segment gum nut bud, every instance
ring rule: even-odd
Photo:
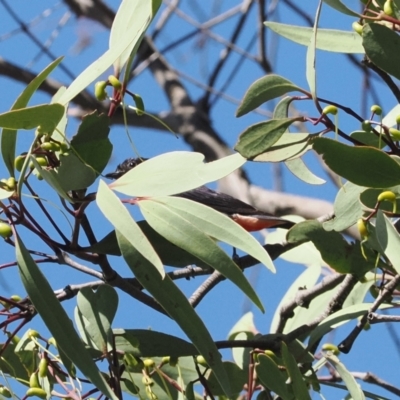
[[[40,378],[43,378],[47,376],[48,366],[48,362],[47,358],[44,357],[40,360],[38,368],[38,373]]]
[[[62,142],[58,145],[60,146],[60,151],[63,153],[68,151],[69,150],[69,146],[68,143],[64,142]]]
[[[0,388],[0,395],[1,395],[6,398],[11,398],[12,396],[11,392],[7,387],[3,386],[1,387]]]
[[[40,388],[29,388],[26,393],[26,397],[31,397],[35,396],[41,398],[41,399],[45,399],[47,396],[47,395],[46,391]]]
[[[40,382],[39,384],[38,374],[37,372],[33,372],[30,376],[29,383],[30,388],[40,388]]]
[[[352,29],[357,33],[360,35],[362,35],[363,26],[359,23],[359,22],[355,21],[352,24]]]
[[[400,115],[397,115],[395,120],[397,124],[400,124]]]
[[[169,363],[170,359],[170,358],[169,356],[166,356],[162,357],[162,363],[165,364]]]
[[[22,300],[22,299],[19,295],[15,294],[10,297],[14,302],[18,302]]]
[[[390,201],[392,202],[396,200],[396,194],[391,191],[385,191],[380,194],[379,195],[377,199],[378,202],[386,201]]]
[[[120,90],[122,87],[122,85],[118,78],[113,75],[110,75],[108,78],[109,83],[117,90]]]
[[[17,171],[21,171],[24,163],[25,161],[25,157],[21,155],[20,155],[16,157],[14,161],[14,166]]]
[[[147,397],[150,400],[158,400],[158,398],[156,394],[152,391],[150,386],[146,386],[145,389]]]
[[[372,131],[372,126],[370,122],[366,120],[362,122],[362,130],[363,130],[367,132],[368,132]]]
[[[367,238],[369,234],[366,223],[363,219],[359,219],[357,223],[357,226],[361,237],[363,238]]]
[[[54,337],[52,337],[48,340],[48,344],[53,345],[55,347],[57,347],[57,345],[56,341]]]
[[[380,116],[382,113],[382,109],[381,107],[377,105],[373,105],[372,107],[371,105],[371,112],[372,112],[377,115]]]
[[[393,128],[389,128],[389,133],[395,141],[399,141],[400,139],[400,130]]]
[[[0,222],[0,236],[6,239],[12,236],[12,230],[10,225],[6,223],[2,222]]]
[[[15,178],[14,177],[10,177],[10,179],[9,177],[6,183],[10,190],[15,190],[16,182]]]
[[[385,14],[390,16],[394,14],[392,0],[386,0],[385,4],[384,2],[383,10]]]
[[[202,355],[198,355],[196,358],[196,362],[201,365],[205,367],[208,367],[208,364],[204,357]]]
[[[142,383],[146,386],[152,386],[154,385],[154,381],[151,377],[147,376],[143,376],[142,379]]]
[[[148,358],[143,360],[143,363],[146,368],[150,368],[154,367],[155,363],[154,360]]]
[[[48,162],[46,158],[44,157],[36,157],[36,160],[39,165],[43,167],[47,166],[48,164]]]
[[[31,329],[30,328],[27,334],[28,337],[31,338],[35,337],[36,338],[40,337],[40,335],[38,331]]]
[[[335,355],[339,355],[340,353],[340,351],[336,345],[329,343],[325,343],[324,345],[323,343],[322,350],[325,351],[329,351],[333,353]]]
[[[337,107],[332,105],[330,105],[326,106],[323,110],[322,113],[325,115],[329,114],[336,115],[338,111]]]
[[[107,82],[103,81],[97,81],[95,85],[95,95],[96,99],[100,101],[104,101],[107,97],[106,86],[107,86]]]

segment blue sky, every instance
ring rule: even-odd
[[[254,312],[256,325],[261,332],[267,332],[275,308],[291,283],[304,270],[304,266],[277,260],[277,274],[273,275],[263,267],[258,267],[247,273],[262,298],[267,311],[265,315],[249,305],[241,293],[228,282],[223,282],[218,289],[210,293],[197,309],[216,340],[225,339],[232,326],[250,308]],[[64,65],[77,75],[106,50],[108,45],[108,32],[98,25],[89,21],[76,21],[72,15],[50,49],[56,56],[65,55]],[[362,83],[357,69],[349,63],[343,55],[317,51],[318,91],[320,96],[352,106],[356,111],[360,111]],[[398,380],[397,368],[386,361],[389,346],[394,346],[388,336],[386,326],[375,325],[371,330],[362,334],[354,349],[354,354],[343,356],[342,360],[349,369],[358,371],[366,369],[393,383]],[[198,37],[167,55],[167,59],[187,74],[191,74],[200,80],[212,67],[222,48],[206,37]],[[273,60],[274,71],[307,89],[305,74],[306,48],[269,34],[267,45],[276,48],[276,56]],[[8,37],[3,36],[18,27],[0,5],[0,56],[23,67],[28,66],[40,51],[22,32]],[[115,327],[138,328],[150,328],[181,336],[181,332],[174,322],[163,316],[150,312],[144,307],[120,294],[120,302],[130,304],[118,314]],[[211,116],[217,130],[228,144],[233,147],[241,131],[251,124],[262,120],[262,116],[253,114],[237,119],[235,113],[237,105],[220,98]],[[131,135],[142,156],[149,157],[168,151],[179,150],[190,150],[183,140],[170,134],[130,127]],[[313,186],[303,183],[283,167],[283,189],[294,194],[313,196],[330,201],[334,200],[337,190],[331,183],[320,186]],[[168,109],[168,103],[146,70],[135,82],[131,90],[141,95],[148,111],[159,111]],[[245,62],[226,92],[237,100],[241,98],[250,84],[262,75],[261,70],[250,62]],[[133,155],[123,128],[113,125],[110,137],[114,146],[113,157],[107,170],[111,170],[125,158]],[[32,32],[42,41],[47,40],[60,19],[65,15],[66,7],[59,7],[48,16],[32,27]],[[273,188],[272,166],[263,164],[247,163],[245,168],[252,182],[267,188]],[[320,27],[350,30],[354,19],[338,13],[325,5],[321,17]],[[7,111],[23,88],[21,84],[0,76],[0,85],[3,94],[0,98],[0,112]],[[63,266],[45,265],[43,271],[55,289],[63,287],[68,283],[76,283],[69,269]],[[30,21],[47,9],[54,6],[55,1],[43,0],[38,4],[27,6],[18,2],[12,4],[19,17],[25,21]],[[190,26],[177,16],[169,22],[165,33],[156,41],[159,48],[190,30]],[[24,294],[15,276],[16,270],[11,268],[1,273],[0,278],[4,285],[0,290],[7,296],[15,293]],[[277,21],[295,24],[305,24],[296,18],[292,11],[282,6],[274,16]],[[388,111],[396,104],[384,86],[377,86],[383,110]],[[306,163],[317,176],[326,177],[314,155],[308,154],[305,158]],[[243,29],[245,33],[239,41],[239,46],[245,46],[254,32],[254,22],[248,22]],[[330,335],[330,342],[339,343],[352,328],[351,324]],[[200,278],[179,283],[188,296],[200,284]],[[21,132],[17,148],[22,152],[32,139],[32,132]],[[7,245],[0,243],[1,263],[13,260],[13,253]],[[77,54],[76,45],[83,35],[88,35],[92,43],[81,52]],[[349,131],[357,129],[359,124],[340,116],[342,130]],[[110,259],[122,276],[129,276],[130,272],[117,257]],[[195,101],[203,91],[183,78],[184,83]],[[303,112],[316,117],[316,111],[311,103],[300,102],[297,107]],[[43,55],[33,65],[33,70],[39,72],[52,60]],[[312,16],[315,12],[318,1],[309,0],[302,5],[303,10]],[[214,30],[221,35],[229,35],[233,21],[227,21]],[[58,68],[52,77],[68,84],[71,80]],[[71,118],[66,132],[71,138],[79,123]],[[99,238],[111,228],[105,222],[95,228]],[[32,102],[38,104],[49,101],[49,97],[39,92]],[[230,2],[220,2],[221,10],[231,8]],[[7,177],[5,167],[0,163],[0,177]],[[116,11],[119,1],[109,1],[110,6]],[[224,82],[229,73],[229,69],[221,75],[220,82]],[[398,354],[390,354],[390,361],[398,362]],[[183,5],[185,12],[194,14],[193,8]],[[199,40],[204,40],[204,52],[199,49]],[[76,305],[73,299],[66,307],[70,310]],[[36,186],[46,195],[43,182]],[[90,215],[98,215],[94,206],[89,211]],[[211,11],[204,8],[202,12],[209,18]],[[315,132],[318,128],[308,126],[309,132]],[[271,110],[272,102],[264,108]],[[239,56],[233,55],[231,60],[237,60]],[[261,235],[257,234],[257,239],[264,240]],[[365,385],[366,390],[376,390]]]

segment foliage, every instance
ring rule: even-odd
[[[140,98],[128,90],[130,69],[145,33],[162,2],[125,0],[121,3],[110,36],[110,49],[80,74],[68,88],[61,88],[48,105],[28,106],[31,99],[62,59],[55,60],[26,87],[9,111],[0,115],[2,157],[11,177],[1,182],[1,235],[9,246],[15,246],[19,274],[28,298],[2,298],[2,327],[8,336],[2,347],[1,368],[3,375],[27,387],[26,396],[56,397],[60,394],[74,399],[102,394],[112,399],[121,398],[123,392],[140,398],[159,399],[196,398],[200,386],[209,397],[222,396],[236,398],[245,392],[249,399],[257,393],[260,398],[311,399],[311,390],[324,394],[324,380],[317,375],[324,367],[334,370],[344,384],[330,383],[354,399],[384,398],[364,390],[339,356],[350,351],[358,336],[370,324],[386,321],[377,311],[397,306],[394,296],[400,283],[399,236],[396,224],[400,186],[399,114],[396,107],[385,116],[377,105],[368,120],[342,104],[320,99],[313,62],[317,49],[348,54],[365,52],[367,62],[387,81],[398,77],[398,60],[400,14],[398,1],[368,2],[361,16],[338,0],[324,1],[338,12],[357,17],[354,33],[318,29],[319,11],[313,29],[267,22],[268,28],[308,48],[307,71],[310,88],[303,88],[273,73],[251,84],[237,110],[237,118],[251,112],[266,102],[279,98],[272,118],[249,127],[239,136],[235,149],[238,153],[207,164],[200,153],[179,152],[167,153],[144,162],[110,185],[100,177],[113,152],[108,128],[118,108],[134,102],[140,114],[146,113]],[[333,218],[299,222],[286,233],[282,230],[264,247],[231,219],[208,207],[174,195],[222,178],[250,161],[283,163],[300,179],[311,185],[324,182],[307,169],[301,158],[308,153],[319,154],[330,169],[338,175],[341,186],[336,199]],[[275,313],[270,333],[258,334],[248,313],[237,323],[226,342],[216,342],[195,310],[198,299],[187,299],[177,282],[179,274],[164,268],[171,265],[184,276],[209,274],[209,287],[203,288],[203,296],[223,278],[232,282],[263,312],[265,306],[241,270],[261,262],[274,273],[273,260],[293,249],[309,255],[308,267],[288,291]],[[174,320],[189,339],[184,340],[164,332],[118,328],[112,324],[119,306],[117,289]],[[39,266],[38,253],[29,247],[29,234],[36,236],[53,251],[45,260],[87,271],[77,260],[100,266],[97,283],[55,293]],[[83,118],[75,136],[68,140],[65,131],[68,120],[68,103],[112,65],[115,74],[95,85],[98,100],[109,100],[107,90],[113,90],[107,117],[93,110]],[[113,227],[113,232],[96,241],[87,207],[97,207]],[[337,327],[359,319],[356,328],[337,346],[325,343],[327,334]],[[43,195],[34,191],[32,181],[37,179],[60,199],[58,209],[48,206]],[[133,275],[125,280],[111,267],[110,255],[122,256]],[[349,134],[341,129],[337,115],[345,113],[359,122],[361,128]],[[35,317],[40,317],[53,337],[49,339],[34,330],[21,331]],[[314,102],[316,116],[292,115],[292,107],[306,101]],[[76,294],[76,306],[73,324],[61,303]],[[224,242],[249,255],[232,259],[217,243]],[[15,146],[21,135],[32,135],[31,144],[18,156]],[[24,191],[29,191],[44,215],[36,220]],[[294,132],[299,122],[318,127],[319,132]],[[65,215],[72,227],[71,233],[57,224],[59,213]],[[146,221],[137,222],[128,210],[137,205]],[[222,359],[221,348],[232,348],[234,362]],[[349,243],[349,228],[357,224],[359,235]],[[58,238],[43,228],[42,218],[51,224]],[[2,386],[0,394],[9,398],[14,388]],[[321,280],[322,267],[331,272]],[[86,235],[89,245],[82,244],[81,233]]]

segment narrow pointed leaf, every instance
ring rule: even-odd
[[[282,357],[288,373],[291,379],[291,384],[293,391],[296,395],[296,398],[303,400],[312,400],[309,393],[305,382],[303,376],[300,371],[296,361],[287,346],[283,341],[281,346],[282,353]]]
[[[269,356],[260,354],[257,356],[258,361],[255,366],[256,370],[258,379],[261,381],[262,385],[275,393],[279,396],[284,400],[293,400],[293,394],[289,391],[289,387],[286,383],[287,378],[284,374],[284,372],[279,369],[278,366]]]
[[[59,64],[64,58],[60,57],[51,63],[28,84],[12,106],[11,110],[17,110],[26,107],[30,99],[42,83]],[[1,133],[1,151],[3,159],[10,174],[10,176],[14,176],[14,167],[15,151],[17,135],[17,131],[14,129],[10,129],[4,128]]]
[[[364,52],[360,35],[355,32],[329,29],[318,29],[318,34],[316,44],[317,49],[333,52],[356,54],[363,54]],[[307,46],[309,45],[313,29],[309,27],[298,26],[290,25],[269,21],[263,23],[269,28],[281,36],[301,45]]]
[[[246,129],[245,131],[240,134],[238,143],[235,146],[235,150],[239,152],[245,158],[251,159],[265,152],[278,141],[289,127],[292,124],[296,121],[303,119],[296,116],[296,118],[292,118],[272,119],[268,121],[255,124]]]
[[[240,117],[252,111],[264,103],[270,100],[281,96],[289,92],[296,91],[305,92],[305,91],[290,81],[278,75],[271,74],[256,80],[249,88],[246,92],[236,112],[236,117]]]
[[[184,198],[174,197],[164,197],[162,198],[153,198],[154,201],[159,201],[166,206],[172,211],[180,215],[201,231],[212,238],[226,243],[236,248],[241,250],[257,259],[273,272],[275,272],[275,268],[269,255],[257,240],[248,232],[230,218],[223,214],[211,208],[199,203]],[[141,206],[142,202],[141,200],[138,205]]]
[[[114,400],[117,400],[117,398],[107,383],[78,336],[72,324],[70,319],[55,296],[52,289],[20,239],[16,236],[16,255],[21,279],[30,299],[49,330],[56,340],[57,344],[83,374],[106,396]]]
[[[390,221],[384,214],[381,210],[378,210],[376,222],[376,236],[380,245],[383,250],[385,255],[390,261],[393,267],[399,275],[400,273],[400,260],[399,256],[400,242],[400,236],[399,234]]]
[[[230,396],[230,388],[229,379],[224,368],[220,355],[211,336],[203,322],[199,317],[182,292],[167,275],[162,279],[159,273],[152,264],[142,257],[134,247],[127,241],[125,237],[117,232],[117,236],[122,254],[129,267],[143,287],[149,292],[168,314],[176,322],[198,350],[200,354],[204,356],[208,364],[215,374],[217,379],[227,396]]]
[[[351,147],[331,139],[323,138],[316,138],[313,143],[313,149],[319,154],[321,154],[325,162],[334,172],[353,183],[357,185],[375,188],[385,188],[400,184],[400,165],[392,158],[383,152],[375,148],[369,147]]]
[[[305,164],[301,158],[293,158],[295,159],[285,161],[285,164],[292,173],[300,179],[305,182],[309,184],[316,185],[320,185],[326,183],[326,181],[320,178],[311,172]]]
[[[139,206],[146,220],[152,228],[171,242],[197,257],[219,272],[235,284],[263,311],[263,306],[254,290],[240,269],[224,251],[216,244],[215,240],[199,229],[191,220],[191,215],[182,215],[181,211],[170,207],[168,203],[165,203],[163,198],[158,198],[149,200],[140,200]]]
[[[108,187],[103,181],[100,181],[96,198],[96,202],[102,212],[105,216],[122,235],[139,251],[141,255],[156,267],[162,277],[164,277],[165,273],[162,262],[146,237],[140,229],[125,207],[118,198]]]
[[[325,354],[324,357],[328,360],[329,364],[333,367],[342,379],[346,386],[353,400],[365,400],[365,396],[360,386],[357,382],[353,375],[349,372],[345,366],[339,359],[337,356],[330,354]]]
[[[203,155],[199,153],[187,152],[181,152],[166,153],[148,160],[138,165],[118,179],[110,184],[110,188],[127,195],[140,197],[149,196],[153,196],[172,195],[196,188],[205,184],[222,178],[243,165],[246,161],[240,154],[236,154],[205,164]]]
[[[41,126],[45,132],[52,132],[60,121],[64,113],[64,107],[60,104],[48,104],[44,105],[41,105],[15,110],[0,114],[0,126],[6,128],[15,130],[19,129],[28,130]]]
[[[322,0],[325,1],[323,2],[327,4],[338,11],[346,15],[353,16],[358,18],[359,16],[359,14],[355,12],[350,9],[345,5],[343,3],[341,0]]]
[[[88,322],[85,328],[98,349],[102,351],[107,351],[108,349],[112,349],[113,344],[112,337],[111,325],[116,313],[118,306],[118,296],[114,288],[108,285],[103,285],[98,287],[94,292],[92,288],[87,287],[80,290],[77,297],[77,306],[81,314],[85,317]]]

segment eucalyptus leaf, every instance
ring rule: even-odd
[[[236,117],[240,117],[254,110],[264,103],[270,100],[281,96],[289,92],[296,91],[305,92],[304,90],[288,80],[278,75],[270,74],[255,81],[246,92],[236,112]]]
[[[285,161],[285,164],[292,173],[297,177],[306,183],[313,185],[320,185],[326,183],[325,179],[320,178],[310,171],[301,158],[296,158]]]
[[[323,138],[316,138],[313,142],[313,148],[319,154],[321,154],[325,162],[333,171],[356,185],[377,188],[384,188],[400,184],[400,165],[393,159],[382,151],[372,147],[355,147],[346,145],[331,139]]]
[[[171,318],[175,320],[180,327],[203,356],[214,373],[225,394],[229,396],[231,390],[228,376],[224,368],[220,355],[210,334],[204,324],[188,301],[185,296],[167,275],[163,279],[156,268],[150,263],[127,241],[123,235],[116,233],[123,256],[129,267],[133,272],[140,283],[155,299],[168,314]]]
[[[364,52],[360,35],[355,32],[329,29],[318,29],[316,44],[316,49],[332,52],[356,54],[359,53],[363,54]],[[272,21],[268,21],[263,23],[273,31],[281,36],[301,45],[308,46],[312,35],[313,29],[308,27],[289,25]]]
[[[215,180],[221,179],[243,165],[246,161],[240,154],[236,154],[205,164],[203,155],[199,153],[187,152],[182,152],[165,153],[152,158],[141,163],[129,171],[120,178],[110,184],[110,188],[127,195],[142,197],[172,195],[193,189]]]

